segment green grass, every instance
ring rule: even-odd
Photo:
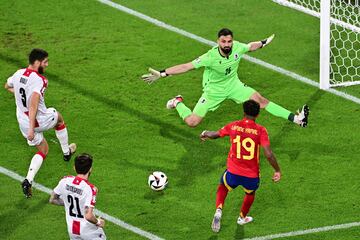
[[[279,185],[271,182],[272,170],[263,158],[261,185],[251,212],[255,222],[244,227],[237,227],[236,221],[243,194],[240,188],[229,194],[224,211],[223,228],[217,236],[210,231],[210,224],[214,210],[216,189],[219,177],[225,168],[229,140],[225,139],[202,143],[197,138],[202,129],[216,130],[231,121],[241,117],[241,106],[229,101],[224,102],[216,112],[208,114],[202,124],[194,130],[186,127],[175,112],[165,110],[165,103],[170,97],[181,93],[189,107],[193,107],[201,94],[201,70],[165,79],[151,85],[144,84],[139,78],[151,66],[158,69],[192,60],[206,51],[210,47],[158,27],[94,1],[43,1],[2,1],[0,5],[0,33],[0,78],[5,79],[19,68],[27,65],[26,55],[34,47],[42,47],[50,53],[50,64],[46,75],[50,81],[46,95],[47,106],[55,106],[63,115],[68,127],[70,140],[78,144],[79,152],[90,152],[94,157],[94,172],[90,180],[100,189],[97,201],[98,209],[166,239],[237,239],[359,221],[359,163],[356,152],[360,143],[358,125],[360,109],[358,105],[245,61],[240,64],[239,76],[242,80],[273,101],[293,111],[306,102],[312,109],[309,128],[301,129],[264,111],[257,121],[267,127],[274,151],[282,168],[283,178]],[[141,12],[206,38],[214,40],[219,27],[227,26],[234,29],[236,38],[244,42],[261,39],[274,32],[278,35],[272,45],[251,55],[313,79],[318,79],[318,28],[316,19],[279,6],[269,1],[254,5],[251,0],[222,2],[218,1],[117,1]],[[6,239],[29,239],[28,234],[39,239],[66,238],[65,216],[62,208],[47,204],[47,195],[36,190],[31,200],[24,200],[18,183],[1,175],[0,215],[1,219],[0,237]],[[13,96],[0,90],[0,142],[0,165],[25,176],[35,149],[29,148],[18,130]],[[63,175],[73,174],[72,163],[63,162],[60,149],[53,130],[44,134],[49,141],[50,152],[35,180],[51,189]],[[147,175],[154,170],[163,170],[169,176],[169,187],[161,193],[152,192],[147,185]],[[300,239],[351,239],[358,237],[358,228],[291,238]],[[105,230],[110,239],[140,239],[137,235],[109,223]],[[359,97],[360,89],[356,86],[345,89]]]

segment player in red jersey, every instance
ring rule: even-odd
[[[65,207],[67,227],[70,239],[83,240],[105,240],[106,236],[103,229],[105,222],[102,218],[97,218],[94,214],[94,210],[96,202],[96,196],[98,191],[96,187],[88,181],[90,175],[92,171],[92,164],[93,160],[90,155],[85,153],[75,157],[75,169],[78,175],[74,176],[66,176],[60,180],[58,184],[52,192],[49,202],[56,205],[60,205]]]
[[[41,166],[48,153],[49,146],[43,135],[43,132],[53,128],[58,139],[63,153],[63,157],[65,161],[69,161],[72,155],[76,150],[76,143],[68,144],[68,133],[62,116],[55,108],[46,108],[44,96],[48,85],[48,80],[42,75],[48,65],[48,53],[42,49],[33,49],[29,55],[29,66],[15,72],[12,76],[8,78],[5,84],[5,89],[14,94],[16,105],[16,114],[20,130],[22,134],[27,140],[28,146],[36,146],[38,151],[32,158],[27,175],[22,184],[22,188],[23,192],[27,198],[32,196],[31,186],[34,178]]]
[[[229,136],[231,145],[227,160],[227,169],[223,174],[220,180],[220,184],[218,187],[216,199],[216,210],[212,224],[212,230],[219,233],[223,207],[228,192],[240,185],[244,188],[245,195],[237,222],[240,226],[250,222],[254,219],[247,215],[255,198],[255,192],[258,188],[259,184],[259,156],[260,146],[263,147],[265,155],[275,172],[272,178],[274,182],[278,182],[281,177],[280,168],[274,155],[271,150],[268,135],[265,127],[255,123],[255,120],[259,113],[260,107],[258,103],[250,99],[243,104],[244,112],[244,119],[230,123],[218,131],[203,131],[200,136],[201,140],[214,139],[225,136]]]

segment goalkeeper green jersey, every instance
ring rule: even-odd
[[[216,46],[209,50],[209,51],[191,62],[195,68],[205,67],[203,75],[203,88],[204,92],[221,93],[230,90],[232,85],[233,87],[234,81],[239,81],[237,72],[240,60],[244,54],[250,50],[249,45],[235,41],[233,43],[231,54],[227,57],[222,56],[219,50],[219,46]]]

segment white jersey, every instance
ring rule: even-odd
[[[8,86],[14,88],[14,92],[17,110],[17,118],[19,122],[22,120],[28,120],[28,115],[31,95],[35,92],[40,94],[40,101],[38,106],[37,115],[35,116],[40,116],[47,113],[47,109],[44,100],[44,94],[46,89],[48,85],[48,80],[43,76],[36,71],[26,68],[25,69],[21,69],[14,73],[14,75],[8,78],[7,82]]]
[[[89,222],[85,218],[85,207],[95,207],[97,190],[95,186],[90,183],[86,180],[79,177],[71,176],[66,176],[61,180],[53,191],[63,199],[66,215],[66,220],[69,234],[72,239],[107,239],[102,229],[94,224]]]

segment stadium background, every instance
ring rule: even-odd
[[[271,183],[272,169],[263,158],[261,185],[251,212],[255,222],[243,227],[235,225],[243,194],[240,188],[229,194],[224,211],[222,230],[218,235],[211,233],[210,224],[214,211],[215,193],[219,177],[224,169],[228,146],[228,139],[200,143],[198,136],[203,129],[215,130],[232,121],[241,117],[241,107],[228,100],[215,112],[207,115],[203,123],[195,129],[186,128],[175,111],[165,110],[166,100],[180,93],[192,108],[201,94],[201,70],[161,80],[149,86],[138,78],[151,66],[159,69],[192,60],[208,50],[208,46],[166,30],[95,1],[84,0],[36,1],[0,1],[0,77],[4,81],[19,68],[27,66],[27,55],[32,48],[39,47],[48,50],[50,60],[46,75],[50,81],[46,95],[47,106],[54,106],[63,114],[69,130],[70,141],[78,143],[78,152],[90,152],[94,157],[94,171],[90,180],[100,189],[97,199],[97,208],[128,223],[166,239],[239,239],[359,221],[360,164],[358,158],[360,109],[359,105],[244,60],[239,67],[240,79],[273,101],[294,111],[306,102],[311,108],[309,128],[301,129],[264,111],[257,121],[268,129],[273,149],[284,173],[280,184]],[[237,40],[244,42],[259,40],[276,33],[273,44],[250,55],[314,80],[318,79],[319,34],[318,19],[278,5],[267,0],[217,1],[142,1],[115,1],[130,8],[215,42],[217,31],[224,26],[232,29]],[[48,204],[48,195],[36,190],[31,200],[24,199],[18,182],[0,174],[0,235],[2,239],[67,239],[64,209]],[[0,94],[0,165],[24,176],[35,149],[30,149],[21,135],[16,120],[13,96],[2,90]],[[52,189],[63,175],[73,174],[72,163],[64,163],[54,132],[50,131],[45,135],[50,145],[50,152],[35,180]],[[357,228],[346,229],[288,238],[293,239],[354,239],[360,236]],[[169,176],[169,186],[163,193],[152,192],[146,184],[148,174],[155,170],[163,170]],[[105,230],[109,239],[142,239],[137,235],[108,222]],[[339,89],[360,98],[360,86]]]

